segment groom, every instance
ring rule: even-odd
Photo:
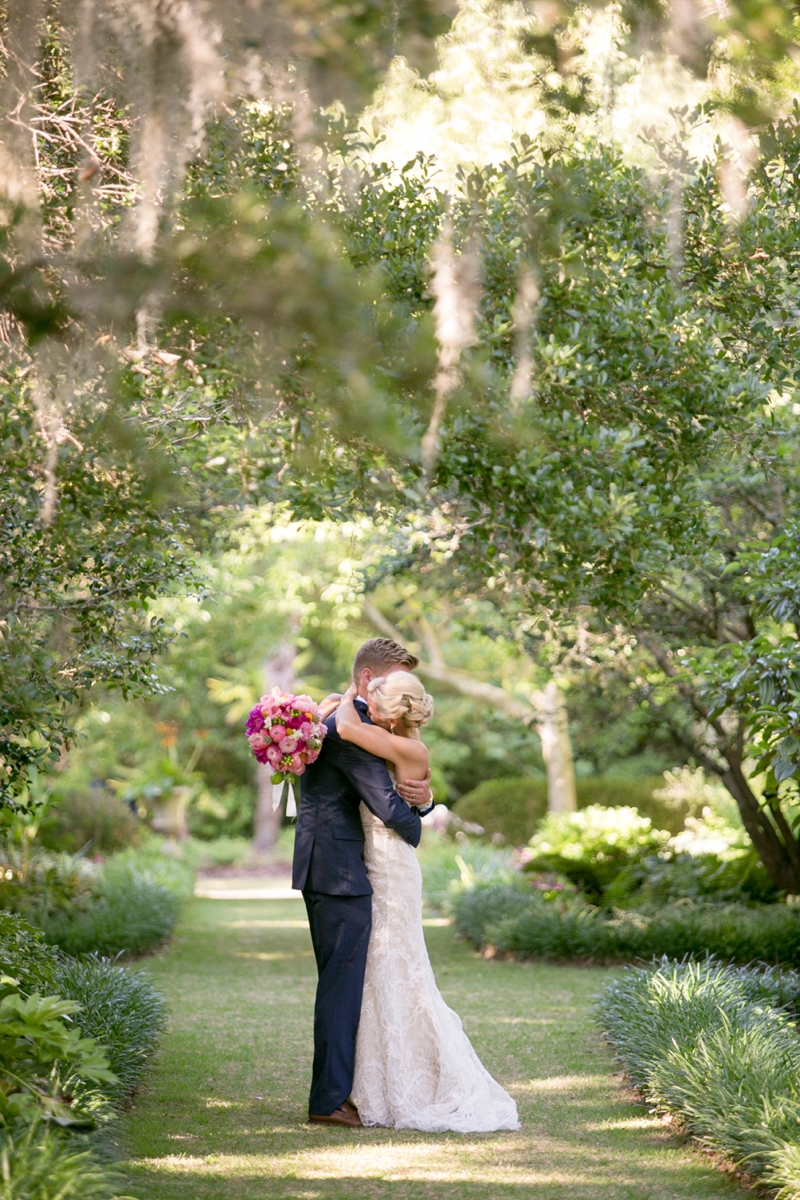
[[[364,835],[358,809],[361,800],[378,818],[416,848],[421,836],[420,817],[433,806],[428,781],[401,784],[394,788],[384,761],[338,736],[334,713],[325,722],[328,731],[318,758],[301,777],[301,803],[297,822],[293,869],[293,887],[303,892],[319,976],[314,1015],[314,1054],[309,1109],[310,1122],[360,1127],[358,1112],[349,1100],[354,1071],[355,1045],[360,1016],[367,950],[371,927],[371,891],[363,856]],[[377,638],[365,642],[356,653],[352,675],[359,692],[354,704],[363,721],[368,722],[366,698],[370,680],[398,671],[413,671],[419,659],[391,639]],[[410,807],[408,801],[429,805],[423,810]]]

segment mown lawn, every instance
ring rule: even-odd
[[[451,929],[431,924],[426,931],[438,981],[449,1003],[458,1010],[482,1059],[519,1101],[521,1132],[466,1136],[327,1129],[305,1125],[315,971],[302,902],[194,900],[186,911],[176,939],[165,953],[145,964],[172,1004],[171,1026],[156,1064],[124,1127],[132,1192],[146,1200],[454,1200],[721,1200],[747,1194],[738,1182],[719,1173],[690,1143],[680,1141],[621,1092],[613,1063],[592,1022],[589,1005],[608,971],[488,962],[454,939]]]

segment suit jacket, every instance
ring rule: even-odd
[[[394,789],[384,760],[341,738],[336,731],[335,713],[325,721],[327,732],[319,757],[301,777],[301,801],[297,823],[293,865],[292,886],[297,889],[333,895],[358,896],[372,894],[363,857],[364,834],[359,813],[359,804],[362,800],[377,817],[416,848],[421,836],[420,811],[406,803]],[[369,722],[365,703],[357,701],[356,708],[365,723]]]

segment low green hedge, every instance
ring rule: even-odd
[[[547,812],[547,781],[520,777],[510,777],[483,781],[475,789],[458,800],[455,811],[460,818],[480,826],[490,835],[501,835],[510,846],[523,845],[529,840],[538,824]]]
[[[718,904],[700,901],[681,901],[647,912],[636,910],[600,910],[575,899],[548,899],[522,884],[474,886],[463,891],[452,900],[452,911],[459,932],[480,947],[493,946],[498,952],[515,954],[521,958],[560,960],[622,961],[666,955],[673,957],[712,954],[737,964],[757,960],[791,965],[800,964],[800,911],[783,905]]]
[[[677,1116],[703,1144],[777,1188],[783,1200],[795,1200],[800,1194],[800,1045],[795,1022],[784,1007],[789,1003],[796,1014],[800,980],[793,971],[786,978],[773,970],[728,968],[715,963],[664,962],[653,967],[629,971],[606,987],[597,1005],[599,1021],[634,1083],[660,1109]]]
[[[488,835],[499,834],[512,846],[521,846],[528,842],[547,813],[547,780],[522,777],[508,777],[484,781],[457,801],[455,810],[462,819],[482,826]],[[689,812],[688,804],[674,806],[656,798],[653,792],[664,787],[664,778],[659,776],[636,779],[617,779],[600,776],[593,776],[577,780],[576,787],[578,809],[584,809],[594,805],[636,807],[643,816],[649,817],[654,827],[676,833],[680,831]]]

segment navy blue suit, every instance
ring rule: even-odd
[[[326,721],[327,733],[319,758],[301,776],[301,802],[297,823],[293,867],[293,887],[303,890],[319,977],[314,1016],[314,1055],[309,1113],[330,1114],[348,1099],[352,1087],[356,1036],[360,1017],[366,957],[371,926],[371,889],[363,857],[364,835],[358,808],[361,801],[382,821],[416,848],[421,836],[420,811],[406,803],[394,789],[384,761],[338,736],[334,714]],[[355,701],[363,722],[369,722],[364,701]]]

